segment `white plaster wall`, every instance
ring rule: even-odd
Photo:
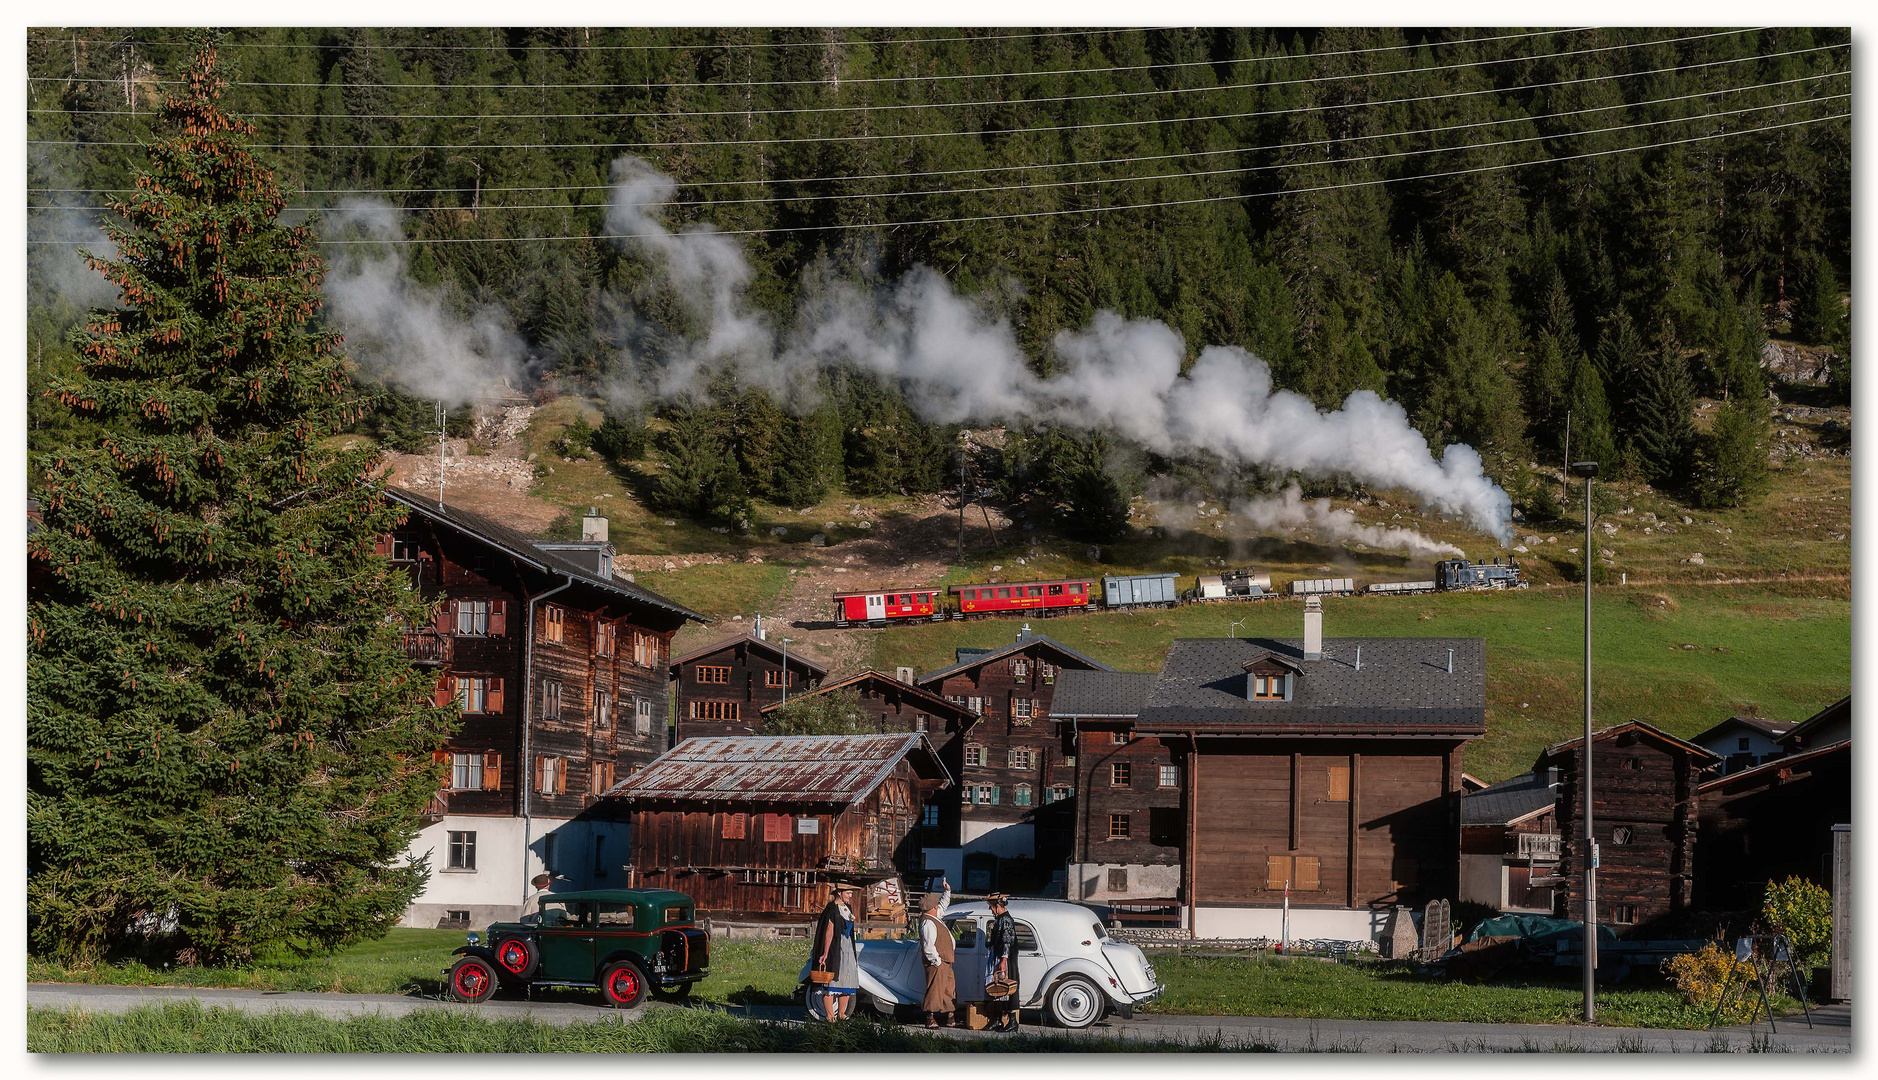
[[[1293,908],[1290,913],[1290,939],[1323,938],[1346,940],[1379,940],[1386,923],[1388,912],[1338,908]],[[1277,940],[1283,932],[1283,909],[1279,906],[1236,908],[1202,906],[1194,914],[1194,936],[1199,939],[1264,937]]]
[[[522,914],[525,898],[534,892],[527,882],[545,870],[543,859],[549,834],[555,837],[554,871],[557,878],[550,891],[627,886],[628,828],[625,822],[595,822],[539,817],[532,819],[525,867],[523,855],[524,821],[518,817],[448,815],[422,831],[409,848],[414,857],[429,853],[430,878],[425,889],[402,916],[401,925],[434,928],[449,910],[469,910],[472,925],[480,927],[491,921],[512,920]],[[477,832],[477,868],[473,871],[448,870],[448,834],[453,831]],[[606,838],[598,850],[605,866],[595,867],[596,836]]]
[[[1459,900],[1489,905],[1498,910],[1505,906],[1507,877],[1503,858],[1497,855],[1461,854],[1460,859],[1460,879]]]
[[[1179,865],[1153,864],[1071,864],[1069,868],[1070,889],[1074,898],[1089,902],[1125,901],[1131,898],[1170,898],[1180,895],[1181,869]],[[1123,892],[1112,892],[1108,887],[1108,871],[1112,869],[1127,870],[1129,887]]]
[[[1001,858],[1035,858],[1034,826],[1029,823],[998,823],[976,822],[967,820],[961,824],[962,853],[989,852]]]

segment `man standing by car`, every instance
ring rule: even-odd
[[[942,894],[925,893],[921,903],[920,938],[926,981],[922,1009],[927,1015],[926,1026],[933,1029],[949,1023],[956,1006],[954,964],[955,954],[953,937],[940,918],[951,899],[949,881],[942,877]]]
[[[987,935],[986,997],[988,1005],[1000,1013],[992,1030],[1003,1032],[1017,1031],[1019,1020],[1017,1006],[1018,1000],[1016,946],[1016,926],[1007,910],[1008,894],[994,893],[986,897],[993,919]],[[1007,992],[993,993],[994,986]]]

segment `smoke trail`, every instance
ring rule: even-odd
[[[940,423],[1040,420],[1083,429],[1113,431],[1163,454],[1209,451],[1230,461],[1317,478],[1347,477],[1370,487],[1406,491],[1425,508],[1460,518],[1504,541],[1511,535],[1509,496],[1483,474],[1480,454],[1466,445],[1449,445],[1438,460],[1403,408],[1367,390],[1354,393],[1337,410],[1323,411],[1299,394],[1274,388],[1268,365],[1240,348],[1210,345],[1184,374],[1186,342],[1165,323],[1100,311],[1086,329],[1061,332],[1052,343],[1059,373],[1044,379],[1033,373],[1009,323],[954,290],[938,272],[918,267],[899,282],[869,291],[842,281],[806,294],[779,348],[768,322],[748,304],[749,264],[734,239],[703,225],[670,232],[649,212],[675,190],[673,182],[637,158],[617,160],[608,223],[627,243],[659,262],[673,291],[685,299],[703,330],[651,373],[624,378],[620,394],[666,399],[702,393],[704,375],[727,365],[753,385],[797,391],[817,372],[847,364],[898,385],[923,418]]]
[[[327,320],[346,337],[346,352],[365,370],[413,395],[456,405],[469,403],[493,388],[520,379],[527,347],[503,310],[489,305],[472,305],[466,315],[439,290],[412,280],[400,245],[373,246],[332,247],[325,290]],[[326,239],[348,236],[387,241],[404,238],[395,209],[380,201],[348,200],[324,219]]]
[[[1290,484],[1278,495],[1241,501],[1234,504],[1232,511],[1258,528],[1290,533],[1306,533],[1344,542],[1364,544],[1377,549],[1399,551],[1418,556],[1441,557],[1464,557],[1464,552],[1455,546],[1432,540],[1413,530],[1394,526],[1371,526],[1358,523],[1352,510],[1332,508],[1328,498],[1304,502],[1298,485]]]
[[[80,312],[95,307],[120,307],[119,289],[87,265],[79,253],[83,249],[102,259],[114,259],[119,251],[101,227],[103,211],[62,188],[77,187],[49,162],[42,150],[34,149],[30,158],[29,183],[41,188],[32,201],[36,204],[58,208],[28,212],[27,279],[29,305],[36,308],[55,308],[63,303]]]

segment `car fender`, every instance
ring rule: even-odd
[[[465,945],[457,948],[450,954],[454,956],[473,956],[485,961],[496,975],[499,981],[505,984],[510,984],[517,980],[498,963],[492,949],[481,945]]]
[[[613,964],[622,961],[630,962],[640,969],[641,973],[650,986],[654,982],[646,958],[629,949],[621,948],[611,952],[599,960],[595,967],[595,981],[598,982],[600,974]]]
[[[1121,985],[1116,973],[1103,964],[1084,957],[1069,957],[1056,963],[1041,980],[1027,1006],[1037,1006],[1042,1004],[1050,991],[1065,977],[1074,974],[1085,976],[1102,990],[1113,1008],[1131,1010],[1133,1003]]]

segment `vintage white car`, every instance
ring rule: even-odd
[[[1111,1011],[1129,1019],[1137,1006],[1159,999],[1163,991],[1146,956],[1133,944],[1110,940],[1095,912],[1081,905],[1060,901],[1012,899],[1008,910],[1016,925],[1020,1007],[1026,1010],[1043,1010],[1060,1026],[1077,1029],[1093,1025]],[[917,934],[902,938],[866,940],[856,943],[860,974],[860,1003],[887,1017],[898,1007],[917,1009],[925,990],[924,966]],[[984,1000],[986,933],[992,916],[985,902],[952,903],[940,916],[954,936],[957,997],[960,1004]],[[811,992],[806,961],[797,979],[812,1015],[819,1015],[820,993]]]

